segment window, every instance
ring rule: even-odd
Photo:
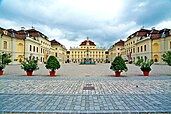
[[[41,54],[42,52],[42,47],[41,49]]]
[[[7,41],[4,41],[4,49],[7,49]]]
[[[32,51],[32,45],[30,45],[30,51]]]
[[[154,43],[153,46],[153,51],[155,52],[159,52],[160,51],[159,47],[159,43]]]
[[[58,54],[56,52],[56,58]]]
[[[133,48],[133,53],[135,53],[135,48]]]
[[[139,46],[137,50],[138,50],[139,53]]]
[[[37,53],[38,51],[38,46],[37,48]]]
[[[143,46],[141,46],[141,53],[143,50]]]
[[[119,47],[118,50],[120,50]]]
[[[35,52],[35,46],[33,46],[33,52]]]
[[[146,45],[144,45],[144,51],[146,51]]]
[[[171,40],[170,42],[170,50],[171,48]]]

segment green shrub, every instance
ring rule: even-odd
[[[25,58],[25,61],[21,62],[21,68],[28,72],[33,72],[34,70],[38,70],[39,69],[38,66],[38,61],[34,58],[36,57],[31,57],[31,56],[27,58]]]
[[[146,59],[140,58],[138,55],[137,59],[138,59],[135,64],[136,66],[140,66],[140,69],[143,71],[149,71],[147,72],[151,71],[151,67],[150,69],[151,65],[155,62],[151,59],[152,60],[148,59]]]
[[[3,62],[3,57],[0,53],[0,70],[1,70],[5,68],[5,64]]]
[[[171,51],[169,51],[165,52],[162,56],[162,60],[168,64],[170,67],[171,65]]]
[[[125,73],[128,69],[125,62],[121,56],[117,56],[117,58],[116,56],[114,60],[111,64],[111,65],[110,69],[116,72],[120,72],[125,71]]]
[[[11,56],[10,54],[2,54],[3,64],[9,64],[11,62],[11,58],[10,60]]]
[[[50,56],[48,59],[45,67],[48,69],[49,69],[54,72],[55,70],[60,68],[60,64],[58,60],[57,60],[55,56]]]
[[[5,64],[0,63],[0,70],[4,69],[5,68]]]

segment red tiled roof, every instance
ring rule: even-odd
[[[150,36],[151,39],[156,39],[161,38],[161,34],[159,33],[152,33]]]
[[[128,39],[132,38],[133,35],[133,37],[136,36],[147,36],[147,34],[151,31],[146,29],[145,29],[141,29],[137,31],[129,36]]]
[[[51,41],[51,45],[63,45],[57,41],[55,39]]]
[[[89,43],[89,45],[92,46],[96,46],[93,41],[92,41],[88,39],[84,41],[79,45],[82,46],[83,46],[87,44],[88,41]]]
[[[43,37],[47,39],[48,37],[42,33],[34,29],[30,29],[28,30],[20,30],[16,32],[20,34],[22,33],[23,34],[27,34],[25,33],[29,34],[30,37],[38,37],[41,36],[41,37],[45,36]]]
[[[124,46],[124,42],[125,41],[121,40],[117,42],[113,45],[116,46]]]
[[[167,28],[161,30],[158,32],[162,34],[165,33],[166,37],[171,36],[171,35],[170,33],[171,29],[167,29]]]

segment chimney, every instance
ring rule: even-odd
[[[35,29],[34,25],[33,27],[32,25],[32,29]]]
[[[21,27],[21,30],[25,30],[25,27]]]
[[[150,28],[153,30],[156,28],[154,27]]]

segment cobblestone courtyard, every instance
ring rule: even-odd
[[[5,75],[0,76],[0,112],[49,112],[72,113],[115,113],[129,113],[131,112],[136,113],[140,112],[144,113],[148,112],[153,113],[165,113],[171,113],[171,71],[169,66],[165,65],[154,65],[151,74],[151,76],[147,77],[142,76],[142,73],[139,68],[133,65],[128,65],[129,71],[125,73],[123,73],[123,77],[117,78],[113,76],[113,71],[109,71],[110,64],[87,65],[80,66],[75,64],[64,64],[61,68],[57,73],[58,77],[48,77],[48,71],[41,65],[39,71],[34,72],[35,76],[29,77],[25,76],[25,72],[20,69],[20,66],[16,66],[10,65],[5,69]]]

